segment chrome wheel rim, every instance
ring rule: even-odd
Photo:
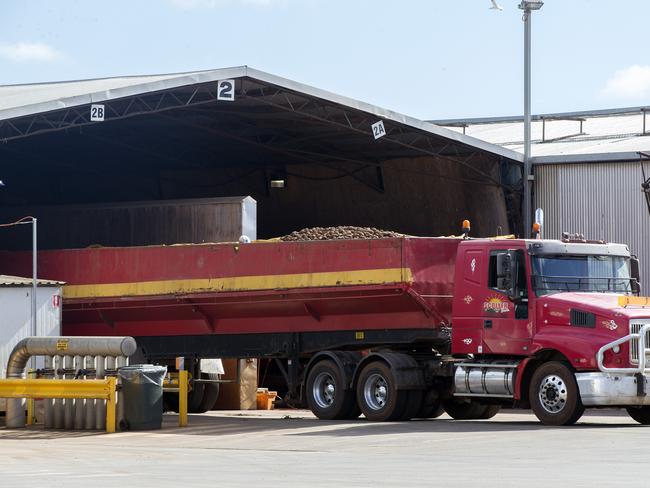
[[[335,381],[332,375],[328,373],[323,372],[318,374],[313,384],[312,396],[317,405],[323,409],[331,407],[335,400],[336,388]]]
[[[373,373],[365,380],[363,391],[365,402],[370,409],[375,410],[381,410],[386,405],[388,398],[388,386],[385,378],[381,375],[377,373]]]
[[[541,405],[545,411],[552,414],[556,414],[562,411],[566,404],[568,396],[567,390],[567,386],[563,379],[557,375],[549,375],[544,378],[540,384],[538,397]]]

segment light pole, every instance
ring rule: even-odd
[[[32,224],[32,285],[31,308],[31,323],[30,332],[32,336],[37,336],[37,287],[38,283],[37,274],[37,219],[32,216],[26,216],[14,222],[4,224],[0,224],[0,228],[5,227],[10,227],[18,225]],[[32,368],[35,369],[35,357],[32,357]],[[0,179],[0,186],[4,186],[4,184]]]
[[[529,238],[532,228],[531,224],[532,204],[532,180],[530,158],[531,146],[531,11],[538,10],[543,6],[543,1],[522,0],[518,7],[523,10],[524,34],[524,163],[523,174],[524,196],[523,200],[524,226],[524,231],[523,238]]]

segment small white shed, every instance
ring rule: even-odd
[[[32,283],[32,279],[5,275],[0,275],[0,377],[5,379],[8,358],[15,345],[22,339],[31,335]],[[37,280],[37,336],[58,336],[61,332],[62,300],[62,290],[63,282],[44,280]],[[37,358],[36,368],[43,368],[43,358]],[[0,410],[4,410],[4,401],[0,399]]]

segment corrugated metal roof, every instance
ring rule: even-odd
[[[20,277],[8,275],[0,275],[0,286],[10,287],[17,286],[32,286],[33,281],[32,278]],[[65,284],[65,282],[51,280],[37,279],[38,286],[61,286]]]
[[[603,160],[639,160],[638,151],[650,151],[650,116],[646,116],[646,112],[650,110],[644,106],[618,109],[538,115],[533,117],[531,128],[531,151],[534,163],[546,163],[558,160],[569,162]],[[523,121],[521,117],[506,117],[502,118],[458,119],[434,122],[456,131],[496,144],[523,154]]]
[[[475,148],[502,156],[520,163],[523,159],[520,154],[510,149],[424,121],[389,110],[286,79],[245,66],[237,67],[184,73],[122,77],[74,81],[19,85],[0,86],[0,120],[4,120],[33,115],[78,106],[109,101],[120,98],[173,88],[211,82],[226,79],[247,77],[261,81],[372,114],[376,116],[431,133]]]

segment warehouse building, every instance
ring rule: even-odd
[[[650,290],[650,122],[647,118],[648,107],[633,107],[619,109],[539,115],[533,117],[531,129],[533,171],[535,176],[534,206],[544,210],[544,238],[559,238],[564,231],[582,233],[588,238],[627,243],[634,254],[638,255],[641,261],[642,292],[647,295]],[[519,117],[464,119],[436,121],[441,126],[523,153],[523,120]]]
[[[76,235],[70,246],[117,244],[93,240],[81,241],[71,227],[86,229],[89,237],[93,226],[107,224],[100,218],[81,224],[65,217],[49,218],[47,209],[138,202],[168,202],[229,197],[251,196],[257,204],[257,237],[266,238],[280,236],[304,227],[342,225],[372,226],[415,235],[458,235],[461,219],[471,218],[475,235],[492,235],[520,231],[520,206],[521,156],[516,152],[427,122],[246,67],[177,74],[127,77],[0,87],[0,159],[3,163],[0,177],[7,185],[0,190],[0,218],[5,221],[27,214],[41,215],[40,248],[66,247],[65,238]],[[29,228],[0,233],[0,248],[11,249],[29,247]],[[173,225],[198,225],[189,218],[175,220]],[[149,244],[175,244],[162,238]],[[120,245],[134,244],[125,238]]]

